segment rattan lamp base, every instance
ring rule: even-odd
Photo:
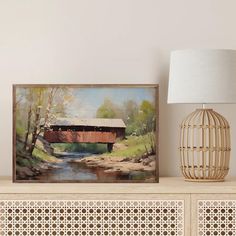
[[[231,149],[230,144],[230,128],[226,119],[218,113],[211,109],[198,109],[185,118],[181,125],[180,146],[181,169],[186,181],[209,182],[216,182],[223,181],[229,170],[230,153]]]
[[[224,179],[185,179],[187,178],[183,179],[188,182],[223,182],[226,180]]]

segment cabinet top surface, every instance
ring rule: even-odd
[[[57,193],[69,194],[73,193],[78,194],[142,194],[176,194],[197,193],[201,194],[208,193],[225,193],[223,194],[232,193],[236,193],[236,177],[232,178],[228,178],[225,182],[211,182],[206,183],[194,182],[187,182],[181,177],[164,177],[160,178],[160,183],[12,183],[11,177],[0,177],[0,194],[59,194]]]

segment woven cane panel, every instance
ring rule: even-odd
[[[236,201],[232,200],[201,200],[199,201],[198,202],[198,235],[202,236],[202,235],[206,236],[210,235],[214,236],[219,235],[219,236],[226,235],[224,236],[236,235]]]
[[[108,200],[102,201],[98,200],[80,201],[70,201],[66,200],[50,201],[39,200],[29,201],[19,201],[11,200],[9,201],[0,201],[0,235],[40,235],[44,236],[51,235],[73,235],[102,235],[167,235],[184,235],[184,202],[181,200],[129,200]]]

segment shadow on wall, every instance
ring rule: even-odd
[[[159,154],[160,158],[159,162],[160,164],[159,168],[160,176],[182,176],[180,168],[180,164],[178,148],[179,146],[178,140],[179,136],[179,126],[182,120],[189,112],[197,107],[196,105],[187,105],[190,107],[186,110],[184,106],[180,104],[176,104],[172,105],[167,103],[168,92],[169,70],[169,65],[170,55],[169,51],[160,50],[155,54],[157,55],[155,63],[159,65],[157,69],[157,81],[159,81],[160,88],[159,107],[159,136],[160,134],[159,141],[160,152]]]

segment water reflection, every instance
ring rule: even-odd
[[[90,153],[61,153],[56,156],[64,162],[53,164],[54,168],[47,170],[35,178],[38,180],[50,182],[65,181],[91,181],[109,182],[121,180],[143,180],[147,178],[152,176],[152,173],[146,172],[134,171],[130,173],[112,172],[106,172],[105,169],[97,167],[88,167],[83,163],[70,162],[72,160],[79,159],[93,155]]]

